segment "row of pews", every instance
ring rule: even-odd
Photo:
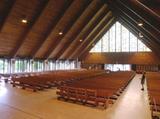
[[[54,71],[39,73],[33,73],[29,74],[19,75],[12,76],[11,80],[11,84],[15,87],[17,86],[23,88],[21,89],[25,89],[28,88],[33,90],[34,91],[42,90],[50,88],[60,86],[58,85],[63,85],[70,82],[74,82],[76,80],[82,80],[84,78],[92,77],[100,75],[106,72],[102,71],[102,70],[95,71],[89,70],[60,70],[58,71]]]
[[[153,118],[155,113],[156,114],[160,112],[160,73],[158,72],[147,72],[146,76],[147,82],[148,93],[150,101],[150,102],[152,113]]]
[[[58,89],[57,91],[58,99],[62,99],[66,101],[72,101],[77,103],[93,105],[94,106],[101,106],[107,109],[108,105],[113,104],[114,101],[113,100],[117,99],[117,98],[124,90],[131,80],[135,75],[135,72],[129,71],[122,72],[120,71],[118,72],[116,72],[104,73],[100,75],[92,77],[89,77],[82,80],[77,80],[73,82],[69,82],[64,85],[61,85],[56,88]]]

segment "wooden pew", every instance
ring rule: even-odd
[[[101,105],[105,108],[111,103],[113,103],[114,102],[110,100],[115,98],[112,97],[115,97],[119,91],[123,91],[135,74],[134,72],[116,72],[118,73],[105,74],[99,75],[81,80],[76,80],[75,82],[69,83],[64,86],[60,86],[56,89],[58,89],[57,93],[58,95],[58,99],[62,98],[66,100],[73,100],[74,102],[79,101],[77,102],[81,102],[84,104],[91,104],[95,106],[97,106]],[[82,98],[79,98],[80,97]]]
[[[62,70],[64,71],[59,71],[47,72],[40,74],[28,75],[27,77],[22,75],[20,76],[14,76],[12,79],[11,83],[13,86],[13,87],[17,86],[21,86],[23,89],[28,88],[30,88],[34,90],[34,91],[41,90],[55,86],[63,85],[67,83],[74,82],[74,80],[80,80],[86,77],[92,77],[98,75],[100,75],[104,73],[104,71],[87,71],[79,70],[81,71],[76,70],[66,71]]]
[[[147,72],[146,76],[147,82],[148,95],[149,95],[150,102],[152,114],[152,116],[155,116],[153,115],[160,112],[160,73],[158,72]]]

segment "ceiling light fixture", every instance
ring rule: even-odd
[[[143,22],[140,20],[138,20],[138,26],[143,26]]]
[[[84,40],[81,39],[78,41],[82,42]]]
[[[139,33],[139,37],[142,38],[143,38],[143,34],[141,33]]]
[[[138,26],[143,26],[143,23],[138,23]]]
[[[27,22],[27,19],[22,19],[21,22],[25,24],[27,24],[28,20]]]
[[[64,33],[60,32],[59,31],[59,35],[62,35]]]

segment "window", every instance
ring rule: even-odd
[[[146,45],[142,43],[142,41],[135,36],[127,29],[118,22],[116,22],[108,31],[97,43],[90,51],[91,52],[149,52],[151,51]]]
[[[3,74],[17,73],[30,72],[39,72],[43,71],[60,70],[67,70],[74,69],[76,68],[76,64],[77,62],[73,60],[72,61],[70,60],[56,60],[58,61],[52,60],[49,61],[45,60],[41,60],[25,59],[0,59],[0,73]]]
[[[131,65],[127,64],[105,64],[104,66],[105,70],[118,71],[130,71],[131,69]]]
[[[101,47],[102,49],[101,43],[102,45],[101,40],[98,41],[98,42],[94,47],[92,51],[95,52],[101,52]]]
[[[110,42],[109,49],[110,52],[115,52],[115,48],[116,50],[115,45],[116,45],[115,40],[115,25],[113,25],[112,28],[111,28],[109,33],[111,34],[108,36],[112,36],[110,37],[109,38],[110,41],[109,44]]]
[[[9,68],[8,60],[6,59],[0,59],[0,73],[3,73],[4,74],[8,72]]]

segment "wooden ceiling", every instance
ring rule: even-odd
[[[160,48],[160,8],[160,4],[159,0],[27,0],[0,0],[0,57],[13,58],[18,58],[16,57],[25,58],[54,59],[73,59],[82,58],[87,55],[89,51],[93,46],[107,31],[114,23],[118,20],[125,26],[133,33],[138,36],[139,31],[144,35],[143,42],[155,52],[159,52]],[[137,25],[138,21],[142,21],[144,25],[141,28]],[[22,19],[27,19],[27,23],[21,23]],[[58,34],[61,32],[63,34]]]

